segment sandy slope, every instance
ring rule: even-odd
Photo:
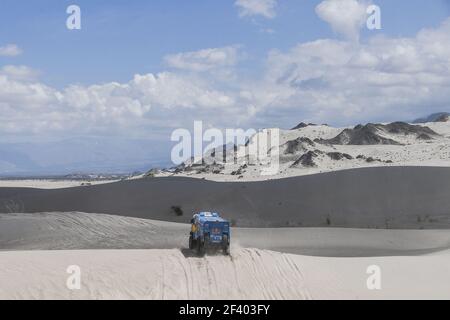
[[[189,225],[109,215],[78,213],[51,213],[0,215],[0,250],[48,250],[89,249],[182,249],[187,247]],[[232,228],[232,242],[234,246],[257,248],[297,254],[320,256],[343,257],[393,255],[417,255],[450,248],[450,230],[381,230],[313,228]]]
[[[0,187],[17,188],[25,188],[48,189],[60,189],[65,188],[78,187],[88,185],[96,185],[101,184],[112,183],[120,180],[104,180],[94,181],[70,180],[64,180],[56,179],[58,180],[40,179],[18,179],[12,180],[4,179],[0,179]]]
[[[415,257],[365,258],[320,258],[299,256],[255,249],[234,249],[232,257],[216,256],[201,258],[186,256],[179,250],[74,251],[0,252],[0,299],[108,299],[320,299],[387,299],[404,298],[409,299],[426,298],[450,299],[449,251],[430,256]],[[367,290],[367,267],[375,264],[381,268],[382,289],[378,291]],[[66,272],[68,265],[78,265],[81,269],[81,290],[75,291],[67,289],[66,282],[69,275]]]
[[[10,214],[0,214],[0,250],[58,250],[81,249],[164,249],[181,248],[186,245],[189,229],[188,225],[166,222],[118,216],[73,212],[63,213]]]
[[[374,230],[318,228],[232,229],[232,256],[226,257],[221,255],[199,258],[186,248],[189,225],[116,216],[80,213],[43,213],[39,214],[0,214],[0,250],[36,250],[32,251],[0,251],[0,299],[387,299],[404,298],[409,299],[426,298],[450,299],[450,230]],[[367,290],[367,268],[374,264],[381,268],[382,291]],[[81,268],[81,290],[69,290],[66,285],[68,277],[67,268],[74,264]],[[92,249],[69,251],[66,249]],[[135,250],[142,247],[149,250]],[[52,251],[45,249],[62,249]]]
[[[222,183],[182,177],[141,179],[86,187],[52,190],[44,190],[20,188],[0,188],[0,213],[69,212],[75,211],[94,213],[101,213],[175,222],[188,222],[194,212],[213,210],[219,212],[238,227],[330,227],[420,229],[447,229],[450,225],[450,168],[410,167],[385,167],[383,168],[367,168],[259,182],[230,182]],[[178,215],[173,206],[181,208],[184,214]]]

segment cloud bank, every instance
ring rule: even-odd
[[[301,120],[338,124],[350,124],[376,119],[390,120],[407,119],[448,108],[450,91],[450,18],[436,29],[423,29],[415,37],[404,38],[374,37],[365,43],[344,40],[324,39],[299,44],[287,51],[271,50],[264,62],[264,67],[260,74],[250,77],[240,77],[235,67],[241,53],[238,46],[207,49],[170,55],[164,59],[173,70],[159,73],[137,74],[130,81],[122,83],[113,82],[88,86],[74,85],[58,90],[39,81],[38,74],[26,66],[3,66],[0,71],[0,135],[71,134],[116,134],[122,131],[140,136],[149,136],[158,131],[191,126],[194,120],[202,120],[219,127],[256,127],[278,125],[291,126]],[[223,77],[216,69],[228,68],[231,76]]]

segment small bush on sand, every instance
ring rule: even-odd
[[[174,213],[178,216],[183,216],[183,212],[180,206],[172,206],[171,208]]]

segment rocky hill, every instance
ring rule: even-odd
[[[380,166],[433,166],[450,167],[450,122],[445,121],[446,115],[442,114],[438,117],[433,117],[434,122],[419,124],[413,124],[402,122],[384,123],[372,123],[344,128],[336,128],[326,125],[318,125],[302,123],[289,130],[280,130],[280,138],[276,165],[278,169],[276,174],[267,176],[261,174],[262,170],[270,164],[246,157],[238,157],[247,151],[248,143],[244,145],[217,149],[205,152],[204,162],[197,162],[189,161],[182,165],[170,170],[164,170],[154,176],[168,176],[175,175],[196,177],[219,181],[229,181],[240,180],[245,181],[273,179],[356,168]],[[248,140],[256,141],[258,134]],[[222,162],[225,155],[227,162]],[[269,153],[276,149],[272,148]]]

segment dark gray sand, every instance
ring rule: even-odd
[[[399,229],[450,229],[450,168],[424,167],[381,167],[351,170],[259,182],[215,182],[181,177],[141,179],[94,186],[52,190],[45,190],[14,188],[0,188],[0,213],[75,212],[100,213],[166,221],[187,223],[195,211],[217,211],[230,220],[234,226],[245,227],[333,227]]]

